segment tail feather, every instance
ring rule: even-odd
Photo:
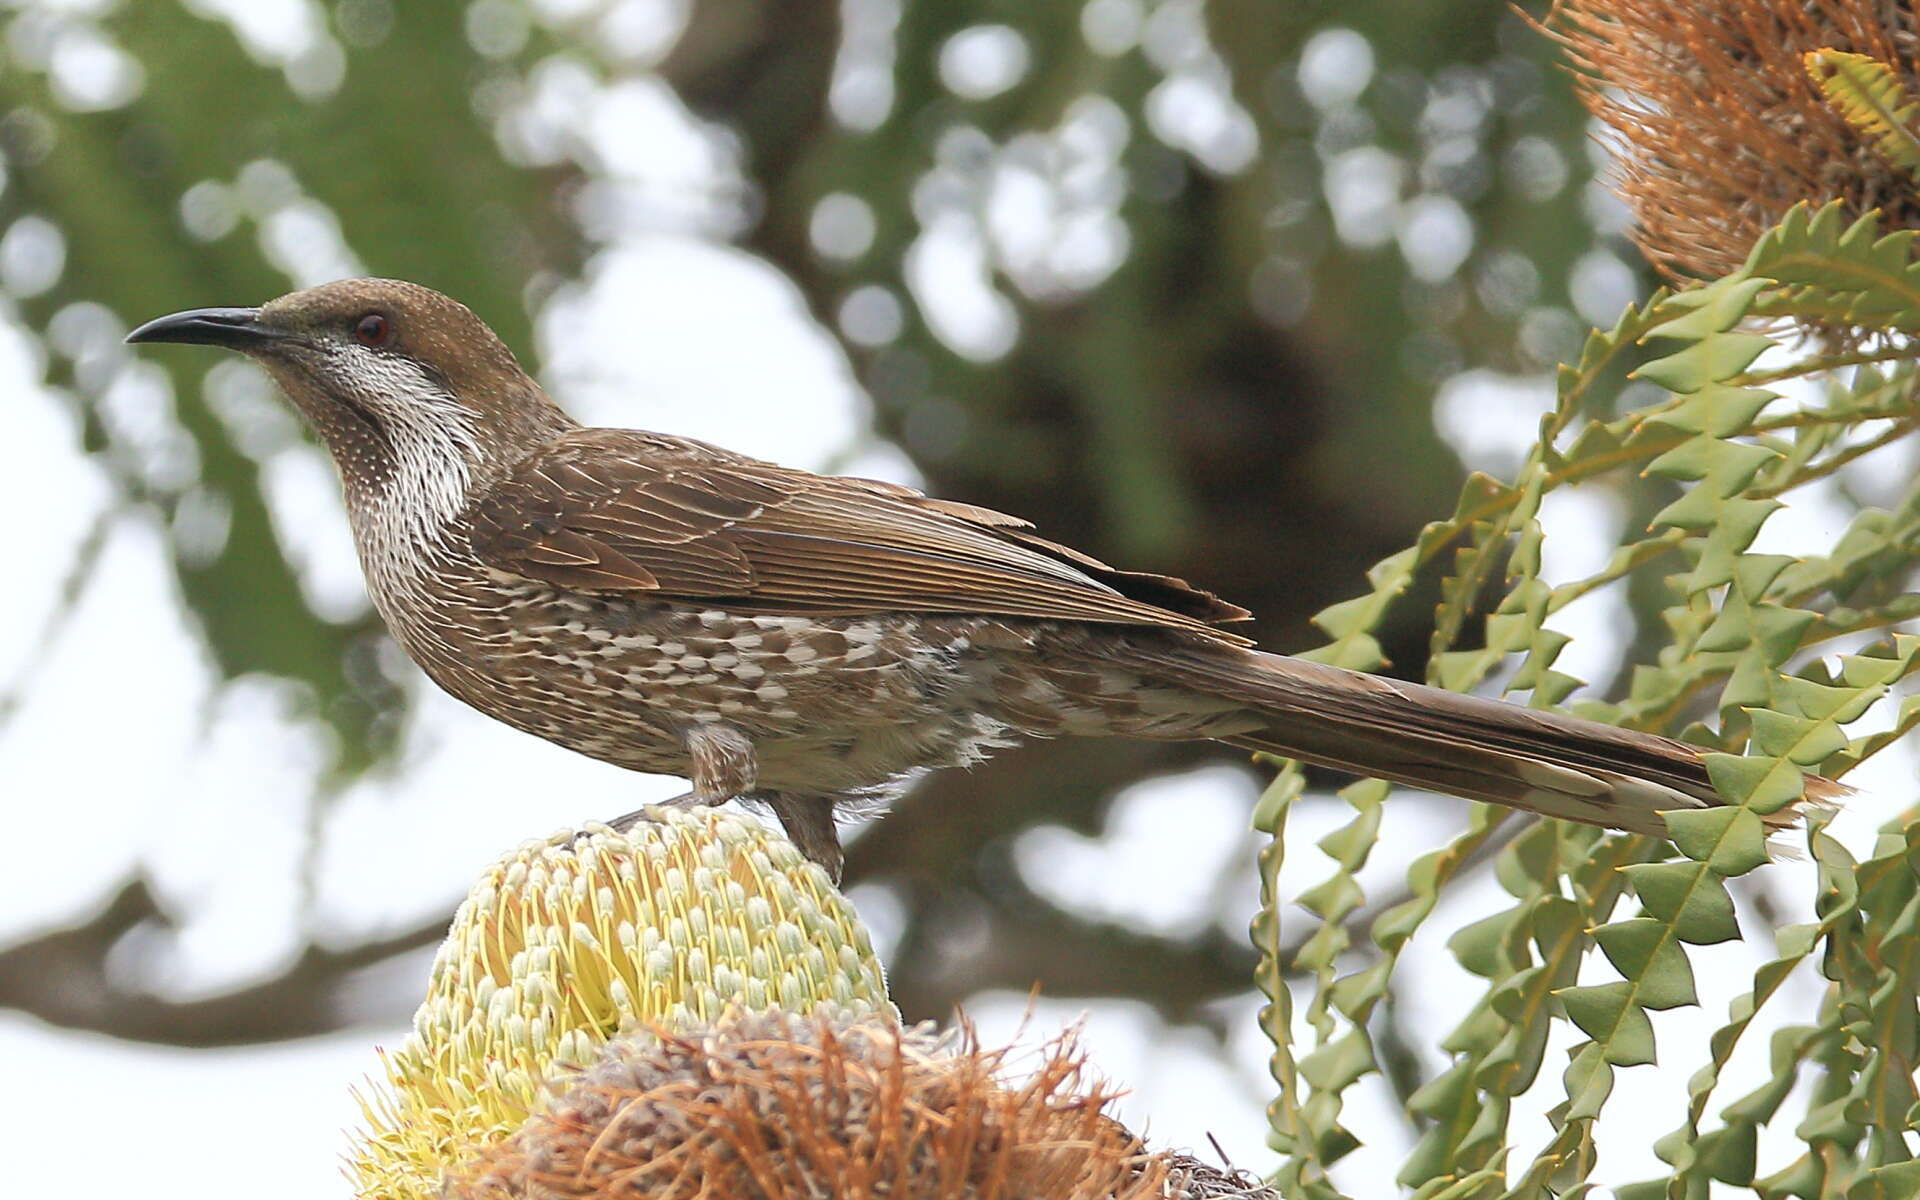
[[[1676,739],[1252,650],[1170,647],[1154,656],[1155,676],[1188,689],[1247,706],[1236,713],[1243,727],[1224,727],[1214,736],[1230,744],[1403,784],[1598,826],[1656,835],[1667,832],[1660,811],[1721,806],[1700,750]],[[1835,804],[1849,789],[1819,776],[1809,776],[1801,803]],[[1763,818],[1774,829],[1788,828],[1798,821],[1798,803]],[[1249,716],[1260,724],[1245,729]]]

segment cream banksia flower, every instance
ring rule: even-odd
[[[432,968],[428,994],[402,1047],[386,1056],[387,1086],[362,1102],[368,1126],[352,1153],[350,1171],[364,1200],[426,1200],[440,1195],[444,1170],[507,1135],[536,1110],[545,1083],[562,1069],[594,1063],[609,1038],[651,1030],[666,1034],[707,1027],[730,1013],[768,1011],[846,1020],[870,1013],[895,1018],[868,935],[844,897],[784,837],[741,815],[703,809],[655,809],[627,834],[600,825],[524,845],[488,869],[461,906]]]

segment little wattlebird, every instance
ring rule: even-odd
[[[1662,834],[1659,811],[1721,804],[1697,750],[1677,740],[1261,652],[1220,626],[1247,612],[1173,577],[1123,571],[1037,536],[1024,520],[882,482],[809,474],[667,434],[581,427],[558,408],[487,326],[456,301],[409,282],[360,278],[298,291],[258,308],[202,308],[161,317],[134,330],[128,341],[211,344],[259,361],[326,443],[338,467],[369,592],[394,636],[430,678],[458,698],[507,724],[624,768],[689,777],[697,803],[743,799],[770,807],[802,850],[838,875],[836,813],[874,808],[919,770],[974,762],[1016,734],[1205,739],[1587,824]],[[1812,798],[1835,796],[1840,786],[1809,776]]]

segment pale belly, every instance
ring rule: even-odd
[[[1007,724],[994,716],[996,689],[1008,686],[999,658],[976,645],[985,619],[902,615],[814,618],[748,615],[525,587],[482,609],[463,601],[417,605],[388,619],[399,641],[435,682],[463,701],[507,724],[595,758],[637,771],[690,776],[689,733],[702,726],[723,725],[744,733],[753,745],[759,789],[815,793],[875,790],[921,769],[974,762],[1007,740]]]

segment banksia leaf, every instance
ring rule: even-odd
[[[363,1103],[368,1123],[350,1165],[363,1198],[419,1200],[439,1195],[441,1173],[456,1157],[503,1137],[532,1112],[543,1084],[559,1067],[593,1062],[602,1044],[620,1034],[653,1028],[671,1031],[710,1024],[729,1011],[779,1010],[796,1014],[893,1014],[865,928],[825,875],[782,837],[742,816],[706,809],[657,809],[627,834],[600,827],[524,845],[489,868],[460,907],[433,967],[428,993],[405,1044],[387,1057],[387,1087]]]
[[[1670,838],[1684,854],[1709,866],[1713,871],[1724,876],[1736,876],[1752,871],[1768,861],[1766,824],[1758,813],[1746,807],[1726,806],[1712,809],[1670,811],[1662,814],[1668,827]]]
[[[1708,871],[1704,864],[1686,862],[1635,864],[1624,869],[1648,914],[1673,928],[1678,939],[1689,944],[1705,945],[1738,939],[1739,934],[1731,898],[1719,876]]]
[[[1774,949],[1705,1046],[1706,1064],[1686,1077],[1686,1120],[1654,1147],[1673,1175],[1616,1190],[1637,1196],[1697,1196],[1713,1180],[1773,1195],[1839,1195],[1869,1179],[1905,1184],[1906,1136],[1920,1110],[1911,1064],[1920,1060],[1920,821],[1904,813],[1870,861],[1856,864],[1823,827],[1848,790],[1839,777],[1920,727],[1920,638],[1900,631],[1920,615],[1920,487],[1896,458],[1887,509],[1860,508],[1824,555],[1796,559],[1753,544],[1789,495],[1884,449],[1889,460],[1919,428],[1911,338],[1920,334],[1920,188],[1885,164],[1819,97],[1798,56],[1841,26],[1857,46],[1920,45],[1909,11],[1842,0],[1678,6],[1652,0],[1567,0],[1555,18],[1581,14],[1674,88],[1675,104],[1624,105],[1618,115],[1673,139],[1652,151],[1681,205],[1758,165],[1769,187],[1780,155],[1749,148],[1711,159],[1672,119],[1706,101],[1727,129],[1756,124],[1816,140],[1834,129],[1886,179],[1892,231],[1845,197],[1819,206],[1758,185],[1687,210],[1706,224],[1698,240],[1673,221],[1659,228],[1689,248],[1724,249],[1734,274],[1632,308],[1559,373],[1556,402],[1510,484],[1476,476],[1453,512],[1381,566],[1398,584],[1423,571],[1441,574],[1428,680],[1453,689],[1531,688],[1533,704],[1561,704],[1575,682],[1554,666],[1568,637],[1548,623],[1567,605],[1638,573],[1666,637],[1657,655],[1634,661],[1624,697],[1575,699],[1580,715],[1678,736],[1699,748],[1725,806],[1666,812],[1667,843],[1549,821],[1517,832],[1494,859],[1494,877],[1516,903],[1460,930],[1448,945],[1485,988],[1440,1046],[1451,1059],[1406,1100],[1427,1123],[1397,1179],[1419,1199],[1585,1194],[1597,1186],[1595,1129],[1618,1069],[1655,1061],[1654,1013],[1701,1002],[1690,948],[1742,937],[1726,881],[1760,868],[1779,836],[1801,825],[1821,880],[1811,903],[1819,920],[1771,930]],[[1343,1089],[1382,1062],[1365,1023],[1390,990],[1398,951],[1420,929],[1459,863],[1494,831],[1483,809],[1455,842],[1414,862],[1406,898],[1373,921],[1370,959],[1347,927],[1363,899],[1357,873],[1373,840],[1379,795],[1344,791],[1361,816],[1320,841],[1336,869],[1298,900],[1319,921],[1294,952],[1293,969],[1309,984],[1300,1026],[1282,973],[1277,878],[1285,810],[1303,783],[1290,773],[1261,806],[1263,907],[1255,926],[1279,1098],[1271,1109],[1284,1191],[1311,1200],[1339,1197],[1325,1167],[1354,1146],[1339,1120]],[[1554,491],[1597,480],[1652,517],[1584,578],[1543,579]],[[1722,1073],[1759,1011],[1812,962],[1832,984],[1817,1024],[1786,1029],[1772,1042],[1771,1079],[1709,1119]],[[1536,1085],[1552,1029],[1572,1024],[1589,1038],[1571,1049],[1551,1139],[1520,1163],[1508,1138],[1517,1096]],[[1780,1174],[1755,1182],[1759,1130],[1812,1075],[1813,1101],[1798,1130],[1809,1151]],[[1333,612],[1338,647],[1376,635],[1389,597],[1379,590]],[[1659,394],[1624,412],[1607,400],[1625,354],[1641,344],[1660,356],[1634,373]],[[1722,235],[1776,202],[1785,216],[1752,245]],[[1778,85],[1802,93],[1767,110],[1727,99]],[[1584,984],[1596,949],[1623,978]],[[1792,342],[1777,335],[1783,319],[1818,335]],[[1738,74],[1783,63],[1792,69],[1758,81]],[[1669,1070],[1699,1047],[1665,1046]],[[1641,910],[1615,919],[1630,891]]]
[[[1865,334],[1893,331],[1910,334],[1920,330],[1920,305],[1915,302],[1915,283],[1920,280],[1920,265],[1914,261],[1913,244],[1917,230],[1884,224],[1871,213],[1854,219],[1843,203],[1837,202],[1816,208],[1803,203],[1790,209],[1779,225],[1765,233],[1752,247],[1744,272],[1773,280],[1782,290],[1759,308],[1830,330],[1854,328]]]
[[[1646,1009],[1663,1010],[1697,1003],[1693,973],[1686,957],[1663,923],[1647,918],[1632,918],[1602,926],[1594,931],[1595,938],[1610,961],[1634,985],[1633,1002]]]
[[[1654,1032],[1645,1011],[1634,1003],[1633,987],[1624,981],[1564,989],[1558,995],[1570,1019],[1599,1045],[1607,1063],[1622,1066],[1647,1064],[1655,1061]]]
[[[1865,55],[1828,49],[1808,52],[1804,57],[1806,68],[1830,104],[1855,128],[1869,137],[1883,158],[1911,173],[1920,174],[1920,140],[1913,131],[1913,121],[1920,104],[1916,104],[1891,67]]]

